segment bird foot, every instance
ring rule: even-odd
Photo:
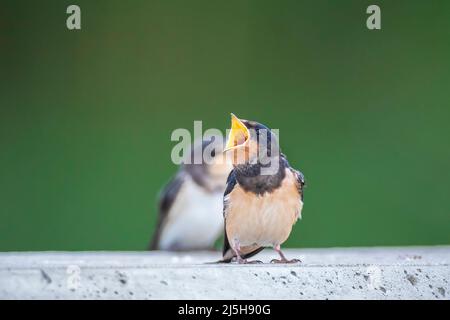
[[[262,264],[263,262],[259,260],[252,260],[250,261],[246,259],[236,259],[235,262],[237,262],[239,264]]]
[[[301,260],[297,259],[290,259],[292,260],[284,259],[273,259],[272,258],[271,263],[280,264],[286,264],[301,263]]]
[[[263,264],[263,262],[259,260],[255,260],[249,261],[247,259],[246,263],[249,264]]]

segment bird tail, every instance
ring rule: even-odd
[[[264,249],[264,247],[259,247],[253,246],[249,247],[244,247],[240,249],[244,253],[240,256],[244,259],[247,259],[252,257],[260,252]],[[223,257],[222,260],[219,260],[218,263],[230,263],[235,256],[236,256],[231,248]],[[250,251],[246,253],[245,254],[246,251]]]
[[[155,230],[153,235],[151,238],[147,247],[147,250],[159,250],[160,234],[161,227],[159,222],[156,230]]]
[[[217,263],[230,263],[235,256],[236,256],[230,245],[227,236],[226,231],[225,229],[224,236],[223,256],[222,260],[217,261]],[[265,247],[253,246],[249,246],[245,247],[241,247],[241,256],[243,259],[247,259],[257,254],[262,251]]]
[[[156,237],[153,237],[150,241],[147,247],[147,250],[158,250],[158,242]]]

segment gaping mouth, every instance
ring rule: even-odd
[[[224,152],[242,145],[246,143],[250,137],[250,133],[248,129],[242,121],[233,114],[231,114],[231,128],[227,141],[224,151]]]

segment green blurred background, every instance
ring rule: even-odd
[[[1,0],[0,13],[0,250],[144,250],[149,240],[155,223],[156,196],[177,168],[170,162],[170,152],[175,143],[170,141],[170,133],[176,128],[193,129],[193,120],[204,120],[203,128],[228,128],[230,112],[280,129],[281,144],[292,165],[304,172],[308,183],[302,220],[296,226],[286,246],[301,247],[450,244],[450,124],[450,1],[375,1],[382,9],[382,31],[369,31],[366,27],[366,7],[374,1],[209,1],[136,0],[132,1],[43,1]],[[66,6],[76,3],[82,8],[82,31],[66,30]]]

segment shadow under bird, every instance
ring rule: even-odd
[[[227,185],[223,201],[223,211],[225,226],[225,232],[222,262],[230,262],[235,260],[239,263],[261,262],[246,260],[258,253],[266,247],[272,247],[279,254],[280,258],[272,260],[273,263],[290,263],[301,262],[296,259],[288,260],[281,251],[281,246],[288,238],[295,222],[300,218],[303,205],[303,193],[305,182],[303,174],[290,166],[285,155],[280,152],[276,135],[270,129],[263,125],[253,121],[241,120],[232,114],[232,124],[224,152],[230,157],[234,167],[227,180]]]
[[[211,137],[194,143],[188,156],[191,161],[195,152],[210,152],[211,161],[207,164],[203,158],[200,164],[185,161],[172,180],[168,183],[160,194],[158,223],[152,240],[149,249],[154,250],[184,251],[195,250],[211,250],[223,231],[223,219],[222,215],[223,195],[226,185],[227,176],[232,168],[231,163],[226,161],[223,151],[223,138]]]

